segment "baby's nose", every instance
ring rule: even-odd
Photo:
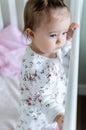
[[[60,34],[57,38],[56,44],[57,43],[61,42],[62,38]]]

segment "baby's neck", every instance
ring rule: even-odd
[[[34,49],[33,45],[31,43],[30,47],[32,50],[40,55],[50,58],[56,58],[57,56],[56,52],[48,53],[44,53],[40,51],[36,48]]]
[[[53,53],[49,54],[44,54],[44,56],[51,58],[56,58],[57,56],[57,54],[56,53]]]

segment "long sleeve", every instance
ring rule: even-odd
[[[63,56],[65,56],[69,54],[71,49],[72,43],[69,41],[67,41],[61,50],[63,54]]]
[[[62,49],[61,48],[63,62],[63,66],[67,77],[68,78],[69,67],[70,59],[70,55],[72,43],[69,41],[68,40]]]
[[[66,89],[64,75],[60,75],[61,72],[59,71],[61,70],[60,66],[59,61],[50,62],[47,58],[45,61],[42,57],[41,59],[39,58],[35,60],[33,57],[33,54],[30,58],[29,56],[29,61],[26,59],[25,58],[22,67],[22,76],[21,85],[22,95],[23,99],[21,99],[27,103],[28,103],[29,108],[32,107],[37,107],[41,109],[41,110],[44,114],[48,120],[49,122],[53,122],[57,114],[64,113],[64,97],[66,93]]]

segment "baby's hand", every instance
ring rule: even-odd
[[[79,28],[79,25],[76,23],[72,23],[69,27],[67,34],[67,40],[71,40],[73,36],[74,31],[78,28]]]
[[[58,123],[59,129],[60,130],[64,129],[63,128],[64,118],[64,114],[58,114],[60,115],[56,116],[55,121]]]

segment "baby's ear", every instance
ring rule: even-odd
[[[25,32],[25,33],[27,36],[28,37],[32,40],[33,40],[34,36],[34,32],[29,28],[27,28]]]

